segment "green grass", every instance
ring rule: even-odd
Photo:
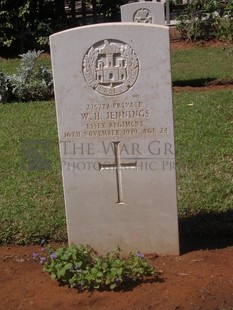
[[[233,230],[233,155],[232,151],[233,121],[233,105],[232,103],[233,91],[228,90],[224,91],[192,92],[176,93],[174,102],[175,110],[176,145],[177,153],[177,176],[179,211],[180,217],[187,220],[181,222],[181,233],[199,236],[232,236]]]
[[[20,64],[19,59],[13,58],[15,59],[11,59],[5,60],[7,59],[1,59],[0,57],[0,72],[3,71],[5,73],[11,75],[9,74],[14,74],[16,71],[16,67]]]
[[[179,194],[179,206],[180,214],[185,215],[194,215],[203,212],[224,212],[232,208],[233,198],[232,175],[233,169],[232,140],[233,132],[232,127],[233,117],[233,108],[232,101],[233,91],[226,91],[198,92],[187,92],[175,94],[175,118],[177,163]]]
[[[20,62],[20,58],[5,59],[1,58],[0,59],[0,72],[2,71],[8,75],[12,75],[12,74],[16,73],[17,67],[19,66]],[[49,68],[51,67],[51,63],[49,55],[43,54],[39,57],[37,64],[39,65],[43,65]]]
[[[3,121],[0,124],[0,148],[1,152],[0,169],[0,216],[1,220],[0,231],[0,238],[2,242],[14,242],[19,243],[38,242],[44,238],[48,239],[52,237],[56,240],[62,240],[66,239],[65,219],[61,180],[56,123],[55,114],[54,102],[36,102],[32,103],[21,103],[0,105],[0,113]],[[40,163],[35,162],[41,157],[45,158],[51,166],[45,167],[45,171],[38,171],[36,170]],[[41,144],[41,153],[37,154],[34,151],[30,152],[35,142]],[[48,141],[48,147],[43,145]]]
[[[228,81],[233,83],[233,45],[226,45],[228,46],[208,47],[204,48],[200,47],[190,49],[178,50],[173,50],[171,54],[172,66],[172,77],[174,85],[181,85],[200,86],[204,85],[209,82],[218,80],[217,81],[221,82]]]

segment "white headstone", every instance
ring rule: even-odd
[[[124,5],[121,6],[121,18],[122,22],[133,22],[151,24],[159,24],[164,25],[165,23],[165,12],[164,3],[160,2],[147,2],[143,1],[141,2],[137,2],[131,3]]]
[[[126,253],[139,250],[146,253],[155,252],[162,255],[179,253],[174,142],[169,40],[169,29],[165,26],[160,26],[131,23],[113,23],[81,27],[51,35],[52,62],[54,77],[57,115],[61,158],[69,243],[89,244],[100,253],[105,253],[118,246]]]

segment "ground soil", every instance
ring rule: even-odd
[[[158,269],[158,274],[154,279],[129,288],[123,291],[113,292],[109,291],[99,292],[101,291],[79,293],[74,289],[69,288],[66,286],[61,286],[55,281],[50,278],[49,274],[43,272],[42,268],[38,261],[33,260],[32,255],[33,252],[40,252],[40,246],[9,246],[0,248],[0,284],[1,288],[0,293],[1,298],[0,309],[3,310],[7,309],[12,310],[20,309],[24,310],[35,309],[40,310],[44,309],[53,310],[62,309],[67,310],[71,309],[86,310],[138,310],[153,309],[157,310],[208,309],[233,309],[233,247],[228,247],[221,249],[191,251],[179,256],[156,257],[156,255],[151,255],[151,263]]]
[[[72,309],[83,310],[144,310],[148,309],[157,310],[209,310],[216,309],[233,310],[233,240],[214,241],[206,241],[204,245],[193,240],[187,240],[181,244],[182,255],[176,256],[158,257],[154,255],[150,256],[151,262],[158,270],[157,276],[153,280],[144,282],[136,286],[117,292],[99,292],[101,291],[79,293],[74,289],[59,285],[56,281],[51,280],[50,276],[44,272],[38,261],[33,260],[32,256],[33,252],[40,252],[40,246],[6,246],[0,247],[0,310],[26,310],[33,309],[40,310],[44,309],[53,310],[67,310]],[[189,86],[181,87],[175,86],[173,91],[190,90],[203,90],[227,88],[233,89],[233,85],[212,85],[205,87],[193,87]],[[172,48],[190,48],[196,46],[191,43],[175,40],[171,44]],[[208,44],[220,44],[213,42]]]

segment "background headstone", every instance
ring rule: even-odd
[[[154,2],[156,1],[151,2],[141,1],[142,2],[137,2],[126,4],[121,6],[121,18],[122,22],[133,22],[151,24],[159,24],[164,25],[165,23],[165,12],[164,3],[162,2]]]
[[[146,253],[155,252],[162,255],[179,254],[174,142],[169,40],[169,27],[131,23],[113,23],[81,27],[51,35],[51,46],[61,159],[69,242],[74,243],[89,244],[100,253],[105,253],[118,246],[126,253],[139,250]]]

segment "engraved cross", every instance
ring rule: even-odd
[[[124,204],[123,197],[122,175],[121,172],[122,169],[128,169],[126,168],[132,169],[130,168],[136,169],[137,167],[137,162],[131,163],[121,163],[120,154],[120,143],[122,142],[116,141],[118,142],[113,142],[114,147],[115,163],[111,164],[103,164],[99,163],[99,170],[112,170],[110,169],[116,170],[116,174],[117,192],[118,199],[117,203],[120,204]]]

